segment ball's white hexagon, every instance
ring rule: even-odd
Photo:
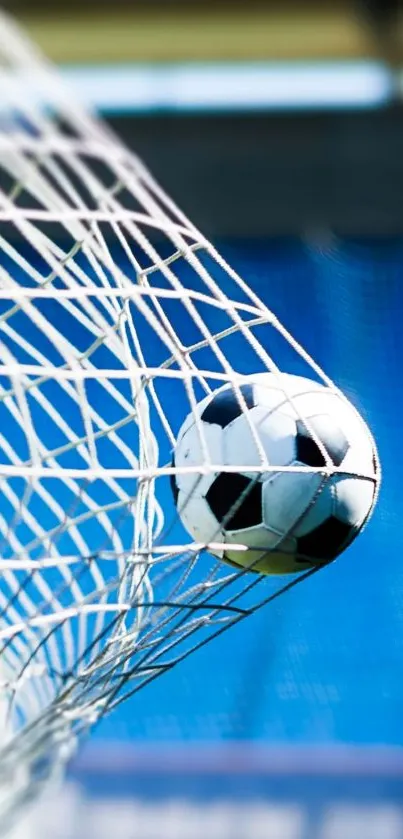
[[[311,393],[318,391],[320,392],[324,389],[323,385],[307,378],[291,374],[281,373],[263,373],[250,378],[255,385],[256,401],[257,403],[271,408],[275,408],[300,394]]]
[[[248,529],[225,533],[225,546],[223,559],[231,564],[256,572],[265,574],[288,573],[296,569],[295,561],[296,541],[292,538],[280,540],[276,535],[272,533],[262,524]],[[231,549],[231,543],[244,546],[245,550]],[[287,571],[283,570],[287,567]]]
[[[285,400],[285,395],[280,382],[274,374],[267,373],[265,374],[260,374],[251,378],[251,384],[253,385],[255,404],[266,408],[268,411],[275,412]]]
[[[177,441],[180,441],[185,435],[189,429],[193,426],[195,422],[195,417],[191,411],[187,416],[180,429],[177,436]]]
[[[375,493],[374,484],[368,480],[352,478],[345,478],[340,476],[332,478],[332,483],[334,487],[334,514],[339,520],[355,526],[360,527],[367,518],[373,506]]]
[[[310,417],[320,415],[330,415],[334,420],[337,415],[338,408],[341,401],[336,393],[323,387],[319,387],[311,391],[304,391],[294,396],[282,410],[285,411],[297,419],[305,421]]]
[[[307,506],[306,510],[296,525],[293,532],[298,537],[307,535],[313,531],[321,525],[334,514],[334,491],[331,479],[315,475],[317,487],[317,492],[311,495],[310,502]],[[321,482],[318,487],[317,481],[321,479]]]
[[[175,451],[175,466],[181,468],[194,467],[195,471],[188,473],[176,473],[175,478],[178,489],[184,491],[189,495],[196,490],[200,495],[204,495],[208,490],[217,472],[212,471],[204,476],[197,472],[197,467],[205,467],[207,463],[204,453],[201,437],[203,435],[205,447],[210,463],[220,466],[225,466],[223,450],[223,431],[221,426],[200,422],[200,427],[195,423],[189,427],[183,436],[179,435]]]
[[[286,534],[290,532],[297,533],[297,526],[302,516],[306,514],[310,505],[313,501],[323,481],[323,475],[297,471],[278,473],[264,482],[262,490],[263,520],[266,526],[278,534]]]
[[[283,466],[291,463],[295,456],[295,423],[291,418],[284,416],[278,411],[271,413],[264,407],[258,406],[248,411],[247,415],[242,414],[223,430],[223,450],[225,462],[229,464],[238,466],[247,473],[247,466],[263,466],[268,469],[272,466]],[[258,439],[265,459],[261,457],[251,426],[252,426]]]

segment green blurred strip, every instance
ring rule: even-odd
[[[40,13],[27,12],[19,16],[33,37],[53,60],[61,62],[171,61],[305,59],[369,57],[374,53],[370,38],[353,14],[328,7],[318,11],[307,12],[302,9],[293,14],[261,8],[248,8],[246,0],[245,7],[229,10],[205,8],[166,10],[113,11],[102,8],[98,12]]]

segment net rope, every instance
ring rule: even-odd
[[[170,487],[173,451],[179,426],[190,411],[198,421],[197,402],[228,381],[247,415],[240,386],[250,370],[280,372],[274,359],[280,352],[306,366],[305,373],[333,387],[332,382],[152,178],[144,166],[99,119],[80,106],[65,89],[53,69],[9,17],[0,14],[0,632],[2,718],[9,734],[0,752],[0,834],[27,800],[33,797],[70,757],[77,738],[113,707],[217,635],[304,578],[306,574],[282,584],[223,564],[189,538],[179,523]],[[201,476],[227,467],[212,462],[200,428],[204,462],[197,470]],[[252,425],[263,463],[247,470],[257,475],[270,468]],[[329,472],[335,469],[323,450]]]

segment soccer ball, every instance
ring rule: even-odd
[[[227,563],[265,574],[297,572],[332,561],[352,542],[368,519],[375,503],[379,481],[379,463],[373,438],[367,426],[354,407],[337,391],[305,378],[293,375],[265,373],[248,378],[240,386],[241,400],[232,385],[224,385],[197,405],[197,415],[190,413],[179,431],[173,459],[174,468],[191,467],[187,472],[176,472],[170,481],[181,521],[194,540]]]

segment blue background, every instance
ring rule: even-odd
[[[244,740],[296,744],[366,743],[403,745],[402,707],[403,589],[400,524],[403,508],[401,495],[403,390],[402,374],[403,240],[302,242],[294,240],[217,243],[220,251],[359,408],[371,427],[378,444],[383,471],[383,483],[377,509],[367,529],[342,558],[270,607],[267,607],[146,688],[97,727],[94,737],[138,741],[199,741]]]

